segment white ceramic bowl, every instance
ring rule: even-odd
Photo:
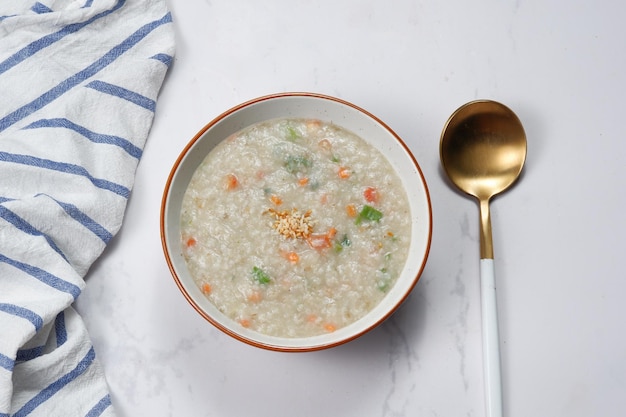
[[[194,309],[212,324],[227,334],[248,344],[267,349],[283,351],[313,351],[336,346],[356,338],[377,326],[392,314],[408,296],[420,277],[427,260],[432,234],[432,216],[430,199],[426,183],[419,165],[405,143],[383,122],[368,112],[350,103],[333,97],[309,93],[283,93],[258,98],[239,105],[223,113],[200,130],[184,149],[175,163],[165,186],[161,210],[161,237],[166,260],[177,285]],[[288,338],[269,336],[244,328],[220,312],[202,293],[188,272],[180,243],[180,218],[181,203],[188,184],[196,169],[206,156],[219,142],[242,129],[256,123],[277,118],[302,118],[317,119],[339,125],[358,135],[378,149],[391,163],[402,180],[410,203],[412,222],[411,241],[408,260],[401,274],[394,285],[381,302],[365,316],[352,324],[328,334],[303,338]]]

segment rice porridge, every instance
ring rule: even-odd
[[[359,319],[380,302],[403,269],[410,245],[411,218],[408,200],[400,179],[382,154],[359,137],[336,125],[315,120],[295,119],[279,119],[253,125],[222,141],[206,158],[194,173],[184,197],[181,212],[181,246],[189,271],[202,292],[222,312],[243,326],[265,334],[284,337],[305,337],[334,331]]]

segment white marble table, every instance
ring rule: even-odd
[[[177,36],[177,54],[160,95],[155,120],[138,173],[122,229],[87,276],[87,288],[76,303],[87,324],[110,386],[113,402],[120,416],[385,416],[484,416],[478,260],[478,210],[476,204],[453,190],[444,179],[438,156],[439,135],[447,118],[459,105],[477,98],[491,98],[512,107],[524,124],[529,141],[527,162],[521,182],[492,204],[500,324],[505,413],[507,417],[550,416],[623,416],[626,409],[626,280],[622,267],[626,249],[626,173],[626,130],[624,120],[626,77],[624,5],[617,1],[579,2],[546,0],[426,1],[296,1],[170,0]],[[331,350],[302,354],[273,353],[247,346],[216,330],[190,307],[174,284],[162,254],[159,231],[160,202],[164,183],[177,155],[198,130],[224,110],[256,96],[285,91],[310,91],[332,95],[355,103],[381,118],[405,140],[421,165],[430,189],[434,214],[434,233],[428,265],[409,299],[391,319],[362,338]]]

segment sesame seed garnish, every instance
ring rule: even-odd
[[[278,233],[287,238],[296,239],[306,239],[313,233],[313,221],[311,218],[311,209],[302,214],[296,209],[278,211],[271,208],[267,211],[273,215],[276,219],[272,226]]]

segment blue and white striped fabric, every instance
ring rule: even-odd
[[[114,411],[105,379],[82,320],[71,306],[85,286],[84,277],[91,265],[119,229],[134,180],[135,171],[153,119],[157,95],[174,54],[174,35],[170,15],[163,0],[0,0],[0,416],[114,416]]]

